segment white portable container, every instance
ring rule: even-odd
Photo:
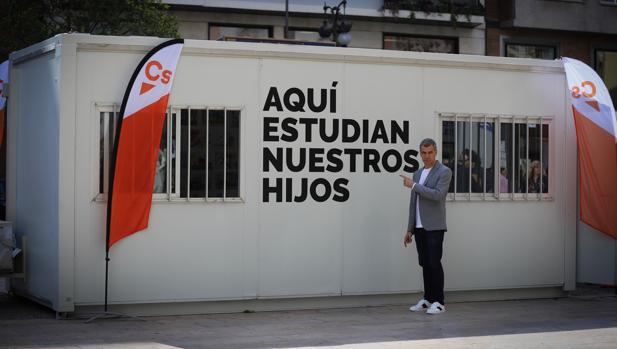
[[[170,101],[170,114],[161,152],[159,192],[153,198],[149,228],[117,243],[110,251],[109,304],[145,314],[271,309],[412,302],[423,285],[415,247],[403,248],[403,235],[407,226],[409,193],[399,176],[422,165],[418,143],[431,136],[438,144],[438,158],[456,170],[457,178],[470,168],[459,162],[463,151],[470,147],[482,161],[476,170],[483,180],[478,189],[448,195],[444,263],[448,299],[489,299],[554,295],[574,288],[576,261],[576,147],[573,120],[569,114],[565,75],[560,62],[538,60],[361,49],[187,40],[179,62]],[[141,58],[164,39],[144,37],[118,37],[64,34],[12,54],[8,126],[7,219],[13,221],[18,236],[28,236],[27,282],[13,281],[13,287],[62,313],[104,303],[106,195],[114,111],[118,111],[129,79]],[[533,161],[539,161],[546,176],[546,193],[529,193],[524,175]],[[338,123],[339,136],[329,140],[320,134],[320,122],[329,136]],[[303,184],[310,192],[300,199]],[[304,151],[306,164],[298,166]],[[503,167],[507,184],[499,177]]]

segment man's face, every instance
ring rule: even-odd
[[[422,146],[420,149],[421,157],[425,167],[430,168],[435,164],[437,152],[434,146],[433,145],[430,145],[426,146]]]

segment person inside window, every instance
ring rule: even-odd
[[[531,162],[530,167],[528,185],[528,189],[529,193],[548,193],[548,177],[542,173],[542,168],[540,163],[537,159]]]
[[[508,172],[506,167],[501,167],[499,177],[500,193],[506,193],[510,192],[509,182],[508,177]]]
[[[465,193],[469,192],[469,186],[470,182],[469,177],[471,171],[471,192],[476,193],[483,193],[483,170],[481,166],[481,160],[476,152],[466,149],[462,151],[459,164],[457,167],[457,193]]]

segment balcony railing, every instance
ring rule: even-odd
[[[437,13],[448,13],[454,15],[461,15],[469,17],[473,15],[484,16],[485,12],[484,6],[477,0],[384,0],[383,9],[395,13],[401,10],[406,10],[414,12]]]

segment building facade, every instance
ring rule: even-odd
[[[611,94],[614,103],[617,102],[617,0],[486,0],[486,55],[527,58],[554,59],[564,56],[578,59],[593,67],[604,80]]]
[[[458,12],[446,13],[428,12],[433,8],[406,6],[401,1],[365,0],[349,0],[344,10],[341,6],[341,20],[352,24],[349,47],[404,50],[447,53],[455,53],[485,55],[485,33],[482,3],[476,0],[458,2],[463,4],[456,8]],[[285,39],[285,0],[238,1],[240,0],[213,1],[199,0],[169,0],[164,2],[171,5],[171,10],[176,16],[179,22],[181,36],[188,39],[203,39],[218,40],[227,36],[244,36],[260,38]],[[316,0],[289,0],[288,39],[316,41],[320,40],[319,28],[329,16],[324,15],[324,3]],[[339,0],[327,2],[331,6],[338,6]]]

